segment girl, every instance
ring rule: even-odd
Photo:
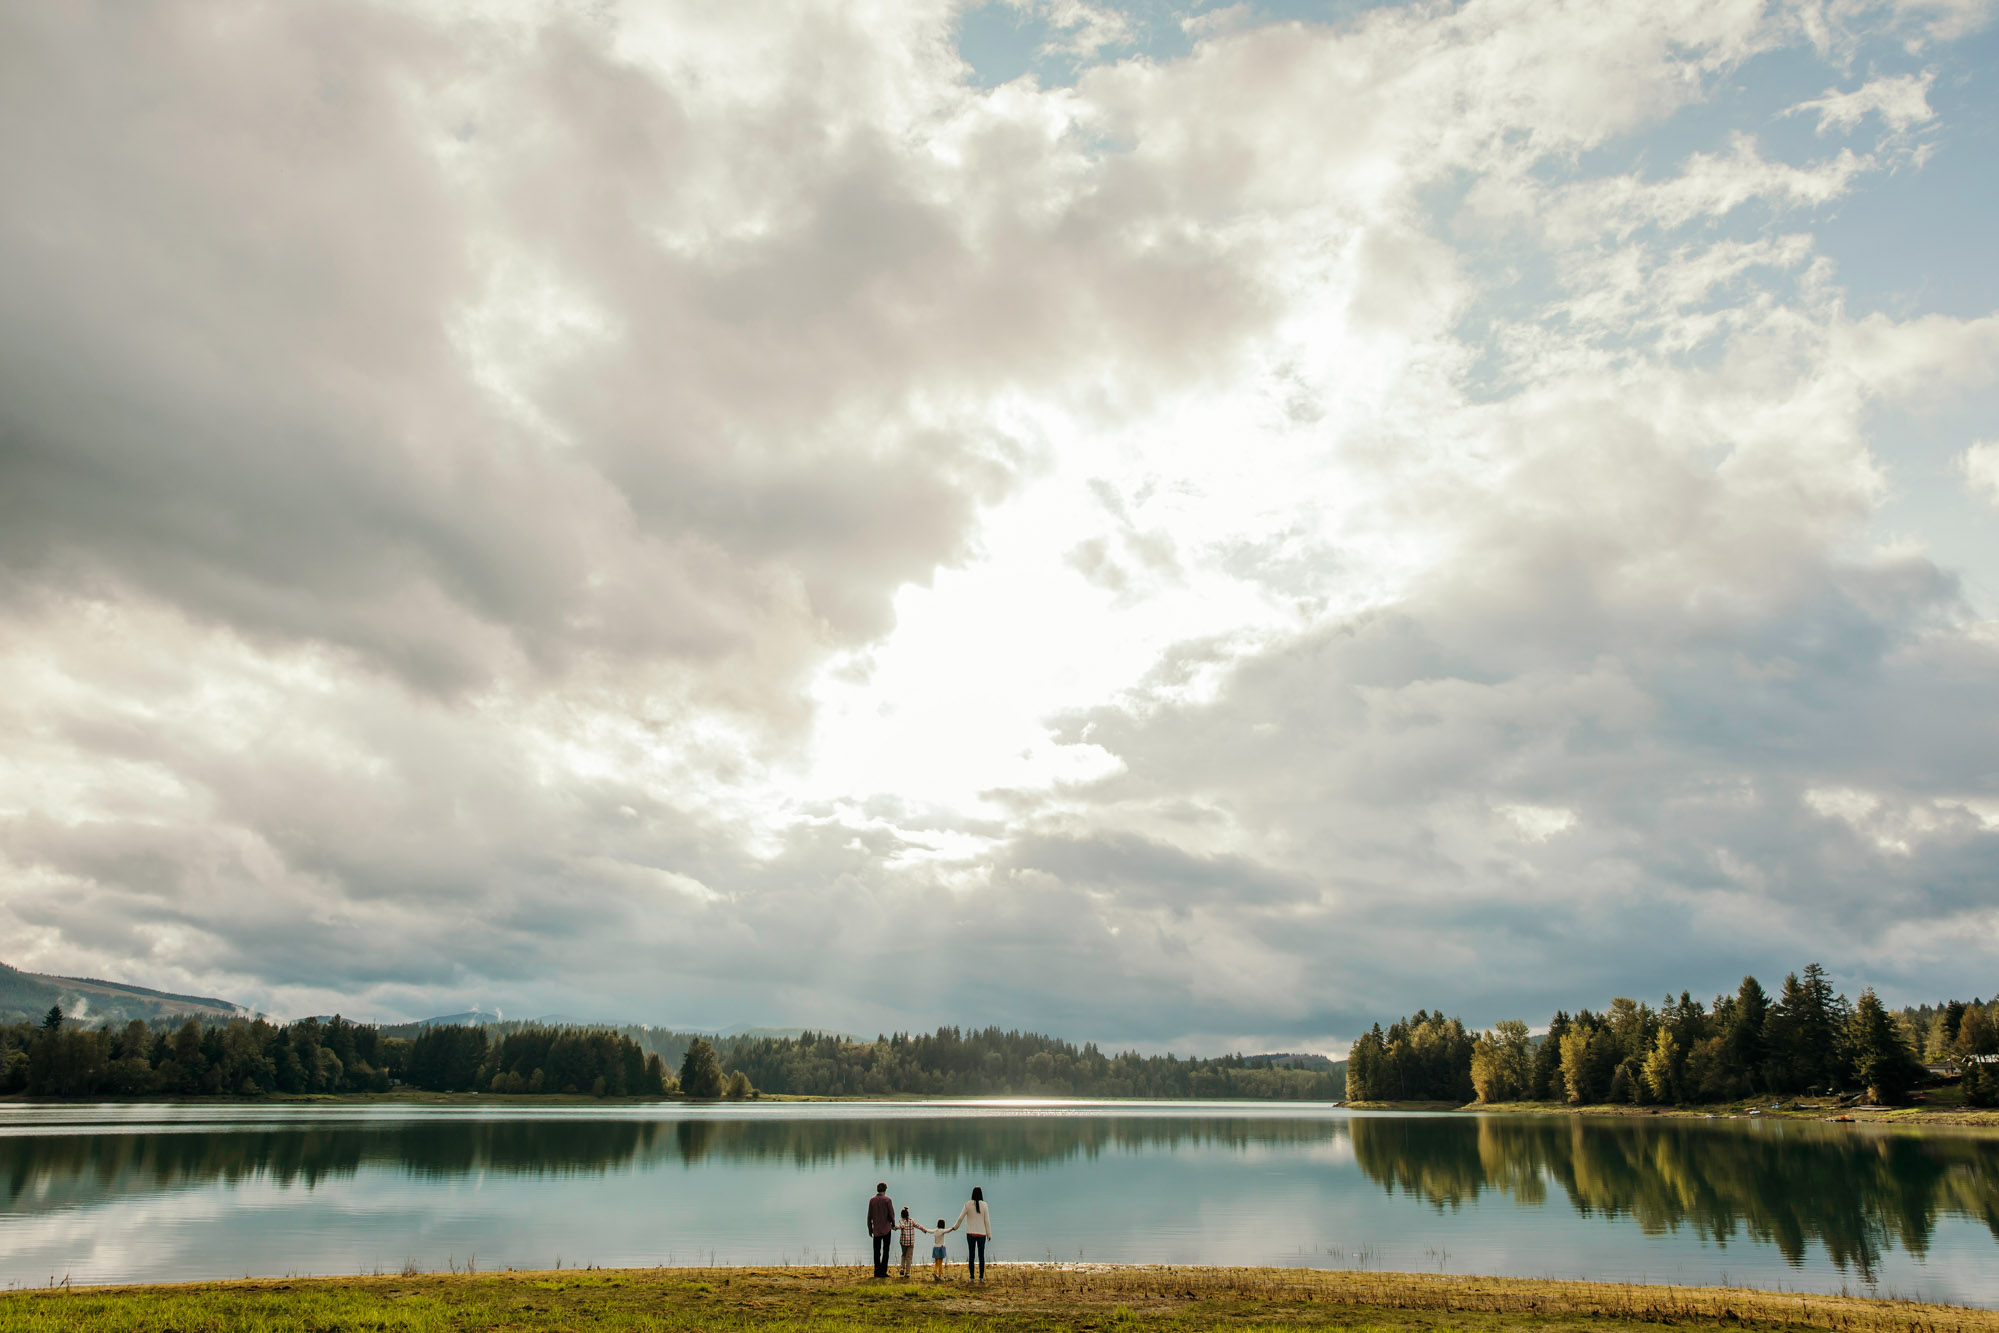
[[[947,1252],[944,1237],[957,1228],[953,1225],[947,1228],[945,1219],[939,1217],[935,1230],[917,1227],[932,1234],[933,1282],[941,1281],[943,1277],[943,1267]]]
[[[916,1232],[924,1229],[910,1218],[909,1209],[905,1206],[900,1212],[899,1234],[901,1253],[900,1275],[905,1281],[910,1277],[914,1246],[914,1237]]]

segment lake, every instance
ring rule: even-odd
[[[1268,1104],[754,1103],[724,1106],[523,1107],[6,1105],[0,1108],[0,1279],[7,1286],[387,1271],[460,1268],[865,1262],[864,1204],[878,1178],[922,1221],[953,1217],[975,1183],[992,1202],[995,1260],[1285,1265],[1801,1288],[1999,1305],[1999,1138],[1975,1132],[1747,1120],[1390,1114]]]

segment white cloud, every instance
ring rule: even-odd
[[[1958,457],[1958,468],[1968,488],[1975,495],[1991,504],[1999,505],[1999,442],[1981,441],[1970,446]]]
[[[1848,93],[1829,88],[1821,97],[1797,104],[1787,114],[1817,112],[1817,130],[1822,136],[1832,129],[1851,131],[1870,115],[1879,115],[1887,130],[1900,134],[1935,118],[1927,99],[1936,73],[1930,69],[1922,73],[1875,78]]]
[[[1050,27],[1062,34],[1061,38],[1048,44],[1046,50],[1082,58],[1090,58],[1107,48],[1123,46],[1133,39],[1133,27],[1129,19],[1114,7],[1087,3],[1083,0],[1044,0],[1037,7]]]
[[[1195,38],[1226,32],[1248,25],[1255,18],[1255,11],[1249,3],[1234,3],[1209,9],[1180,18],[1179,25],[1184,32]]]
[[[1765,159],[1751,135],[1737,132],[1724,152],[1691,154],[1676,175],[1652,182],[1630,174],[1571,186],[1557,193],[1545,221],[1554,239],[1574,243],[1605,235],[1621,243],[1642,228],[1678,229],[1696,220],[1719,220],[1754,199],[1779,209],[1822,204],[1845,193],[1870,162],[1845,150],[1828,161],[1802,167]]]
[[[1921,552],[1869,552],[1859,538],[1887,490],[1879,409],[1991,383],[1999,318],[1852,312],[1814,231],[1827,206],[1881,185],[1899,136],[1934,123],[1927,68],[1803,104],[1826,127],[1888,136],[1793,161],[1743,122],[1654,154],[1645,138],[1810,25],[1756,3],[1472,4],[1375,10],[1334,26],[1217,18],[1185,57],[1118,58],[1137,21],[1108,5],[1037,9],[1080,66],[1073,88],[967,86],[948,5],[636,8],[391,11],[299,4],[226,24],[53,9],[12,13],[0,132],[13,209],[0,233],[0,618],[0,927],[21,963],[227,994],[279,1011],[414,1013],[481,1003],[653,1019],[909,1027],[969,1014],[1116,1041],[1245,1031],[1336,1047],[1363,1015],[1442,999],[1478,1022],[1770,965],[1876,963],[1883,916],[1958,930],[1989,852],[1992,647]],[[1888,13],[1841,10],[1849,35],[1896,51],[1914,30]],[[1966,483],[1999,496],[1999,452],[1981,443],[1962,456]]]
[[[1521,804],[1510,804],[1496,807],[1496,812],[1511,823],[1521,838],[1535,842],[1543,842],[1574,827],[1577,821],[1576,813],[1571,809]]]

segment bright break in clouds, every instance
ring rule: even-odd
[[[1083,3],[217,3],[12,5],[0,40],[0,958],[17,966],[231,996],[274,1012],[404,1018],[471,1006],[708,1026],[766,1021],[868,1031],[991,1023],[1150,1046],[1338,1049],[1371,1019],[1440,1004],[1473,1024],[1825,962],[1839,984],[1912,1000],[1992,992],[1999,924],[1999,267],[1992,262],[1999,44],[1981,0],[1469,0],[1457,5]]]

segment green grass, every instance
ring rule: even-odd
[[[1735,1290],[1261,1269],[1071,1268],[996,1268],[985,1287],[968,1287],[960,1270],[944,1285],[918,1279],[877,1284],[855,1269],[662,1269],[323,1279],[19,1292],[0,1294],[0,1333],[461,1333],[491,1329],[604,1333],[628,1330],[734,1333],[1205,1333],[1306,1333],[1311,1330],[1480,1331],[1815,1328],[1867,1333],[1999,1333],[1999,1312],[1911,1303]]]

